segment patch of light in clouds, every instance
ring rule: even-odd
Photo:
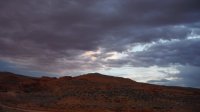
[[[156,43],[149,43],[145,44],[138,44],[130,46],[130,49],[129,47],[128,52],[138,52],[143,51],[147,49],[151,46],[155,44]]]
[[[108,69],[100,70],[97,72],[103,73],[109,75],[118,76],[132,79],[133,80],[140,82],[148,82],[150,80],[159,80],[164,79],[173,80],[176,78],[172,76],[179,73],[179,70],[174,67],[175,66],[168,67],[164,67],[152,66],[148,68],[144,67],[131,67],[125,66],[120,68],[112,68]]]
[[[108,60],[115,60],[124,58],[128,55],[126,54],[122,52],[123,53],[115,52],[109,52],[105,54],[111,55],[104,59],[107,61]]]
[[[199,35],[195,33],[193,32],[195,31],[192,31],[190,36],[187,37],[187,39],[200,39],[200,35]]]
[[[102,53],[101,49],[96,50],[98,51],[88,51],[84,52],[81,56],[88,58],[89,58],[93,61],[95,61],[97,59],[97,55],[100,55]]]

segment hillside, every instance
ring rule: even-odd
[[[68,76],[57,78],[45,77],[37,78],[18,75],[11,73],[4,72],[0,72],[0,112],[199,112],[200,102],[200,89],[177,87],[160,86],[149,84],[139,83],[132,80],[118,77],[108,76],[96,73],[87,74],[75,77]]]

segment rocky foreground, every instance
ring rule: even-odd
[[[4,72],[0,72],[0,112],[200,112],[200,89],[177,87],[171,87],[154,85],[135,82],[135,81],[128,79],[117,77],[108,76],[96,73],[88,74],[75,77],[65,76],[67,77],[55,78],[45,77],[37,78],[18,75],[11,73]]]

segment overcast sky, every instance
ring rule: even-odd
[[[26,75],[39,76],[45,75],[52,76],[59,76],[70,75],[74,76],[90,72],[99,72],[108,75],[127,77],[137,81],[165,85],[196,87],[200,88],[200,1],[198,0],[119,0],[0,0],[0,71],[7,71]]]

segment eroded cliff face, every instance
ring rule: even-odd
[[[81,75],[82,76],[73,77],[67,76],[59,78],[43,77],[39,78],[29,77],[14,74],[10,73],[2,72],[0,74],[0,111],[4,112],[8,111],[13,112],[24,111],[22,110],[17,109],[23,109],[28,110],[34,112],[42,111],[47,112],[110,112],[198,112],[200,105],[200,89],[185,88],[179,87],[172,87],[162,86],[140,83],[128,79],[117,77],[108,76],[96,73]]]

